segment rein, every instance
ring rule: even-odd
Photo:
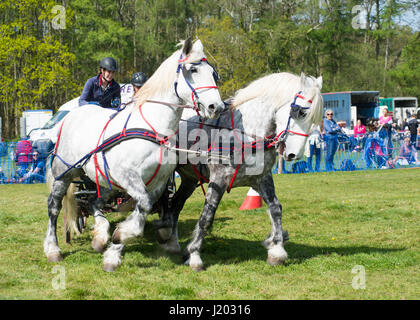
[[[66,173],[75,168],[82,168],[93,155],[93,159],[95,168],[95,174],[98,198],[101,198],[99,183],[99,173],[108,181],[109,189],[112,189],[112,185],[122,189],[121,187],[111,181],[109,177],[109,167],[106,160],[105,152],[116,144],[131,138],[142,138],[160,145],[159,163],[151,178],[144,184],[148,186],[156,176],[161,166],[162,162],[163,145],[170,149],[167,145],[168,140],[172,137],[176,135],[178,131],[169,136],[163,136],[159,134],[143,115],[142,108],[143,105],[139,105],[139,111],[142,118],[152,130],[142,129],[126,129],[132,113],[130,113],[120,134],[115,135],[105,140],[103,139],[100,145],[100,141],[104,134],[109,124],[122,109],[118,108],[117,112],[111,115],[100,134],[96,148],[83,157],[73,165],[68,164],[57,154],[57,150],[61,136],[64,120],[61,126],[56,145],[52,154],[51,161],[51,166],[54,157],[59,158],[68,168],[54,180],[60,180]],[[192,91],[191,98],[192,96],[193,106],[176,104],[153,100],[146,100],[146,102],[160,104],[170,107],[183,108],[190,108],[194,110],[201,120],[199,107],[197,90],[201,89],[218,88],[217,86],[206,86],[194,88],[184,76],[185,81]],[[102,152],[105,174],[100,168],[97,159],[97,152]],[[177,70],[178,78],[180,71],[184,64],[183,63],[188,57],[184,59],[180,59]],[[174,84],[176,96],[181,99],[178,94],[177,89],[177,79]],[[202,61],[208,61],[204,57],[198,64]]]

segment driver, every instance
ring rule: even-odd
[[[113,79],[115,74],[118,70],[118,66],[116,60],[111,57],[106,57],[100,61],[99,67],[100,71],[98,75],[87,80],[79,100],[79,106],[87,104],[95,104],[107,108],[115,108],[119,107],[121,100],[121,96],[120,85]]]

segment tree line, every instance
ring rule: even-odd
[[[107,56],[115,57],[120,65],[116,80],[121,83],[128,83],[133,72],[143,71],[149,76],[176,48],[177,42],[190,36],[202,40],[209,60],[217,69],[222,79],[220,86],[223,98],[233,95],[235,91],[253,80],[269,73],[285,71],[324,77],[323,92],[350,90],[379,90],[382,96],[420,96],[420,34],[417,26],[401,24],[400,20],[420,10],[419,2],[412,0],[233,0],[20,0],[12,2],[1,0],[0,5],[0,116],[3,120],[2,136],[7,139],[16,138],[19,132],[18,125],[22,111],[30,109],[56,109],[63,103],[79,95],[86,80],[97,73],[100,59]]]

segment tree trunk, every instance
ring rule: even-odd
[[[376,30],[378,30],[380,29],[380,25],[379,21],[380,17],[380,13],[379,11],[380,9],[379,4],[379,0],[376,0]],[[377,33],[376,40],[375,56],[376,60],[378,60],[380,48],[380,40],[379,33]]]
[[[389,47],[389,36],[387,36],[386,40],[385,57],[384,71],[383,86],[383,90],[385,93],[386,76],[387,69],[388,65],[388,61]]]

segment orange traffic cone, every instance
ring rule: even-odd
[[[262,199],[258,192],[257,193],[254,189],[250,188],[245,199],[240,208],[240,210],[251,210],[256,209],[262,207]]]

